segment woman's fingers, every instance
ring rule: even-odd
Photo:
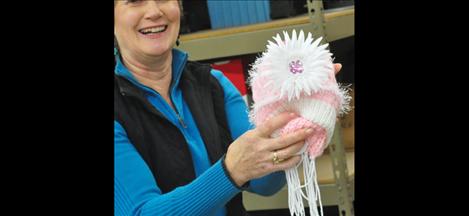
[[[271,134],[276,130],[280,128],[286,124],[291,120],[296,117],[297,117],[296,114],[292,113],[282,113],[268,120],[263,124],[258,126],[256,130],[259,134],[262,137],[266,138],[270,138]]]
[[[280,160],[284,160],[296,155],[303,147],[305,143],[304,141],[299,141],[301,142],[298,142],[285,148],[276,150],[277,155]]]
[[[308,128],[304,128],[280,137],[274,138],[272,144],[271,142],[267,148],[268,150],[272,151],[285,148],[293,144],[303,141],[309,136],[310,136],[313,131],[312,129]]]
[[[277,171],[285,170],[293,167],[297,165],[301,160],[301,156],[297,155],[284,160],[274,165],[272,168],[274,172]]]
[[[342,66],[343,65],[339,63],[335,63],[337,64],[334,64],[335,74],[336,74],[341,70]]]

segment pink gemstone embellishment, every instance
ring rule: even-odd
[[[302,73],[304,69],[303,66],[302,62],[298,60],[290,62],[289,66],[290,68],[290,72],[294,74],[298,73]]]

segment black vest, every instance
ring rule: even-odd
[[[124,128],[130,140],[149,167],[158,185],[163,193],[169,192],[176,188],[190,183],[195,177],[193,162],[185,138],[178,128],[171,123],[156,109],[147,100],[142,91],[127,80],[119,76],[115,76],[114,103],[114,117]],[[200,132],[212,164],[216,163],[224,154],[232,140],[226,118],[224,106],[224,94],[223,89],[218,82],[210,73],[211,66],[188,61],[184,69],[179,84],[185,101],[189,107]],[[226,206],[229,216],[243,216],[247,214],[242,203],[242,193],[238,193]]]

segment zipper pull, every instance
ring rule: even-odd
[[[187,128],[187,126],[179,114],[177,114],[178,119],[180,123],[183,127],[183,128]]]

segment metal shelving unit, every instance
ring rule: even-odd
[[[315,37],[324,36],[328,42],[352,36],[354,35],[354,6],[323,11],[322,13],[321,9],[317,9],[314,14],[278,20],[269,22],[230,28],[204,31],[183,35],[180,37],[181,45],[177,48],[188,52],[191,60],[205,60],[233,56],[257,53],[264,51],[268,40],[277,33],[284,31],[290,31],[294,29],[298,31],[302,29],[315,35]],[[323,22],[313,21],[316,17],[324,17]]]

